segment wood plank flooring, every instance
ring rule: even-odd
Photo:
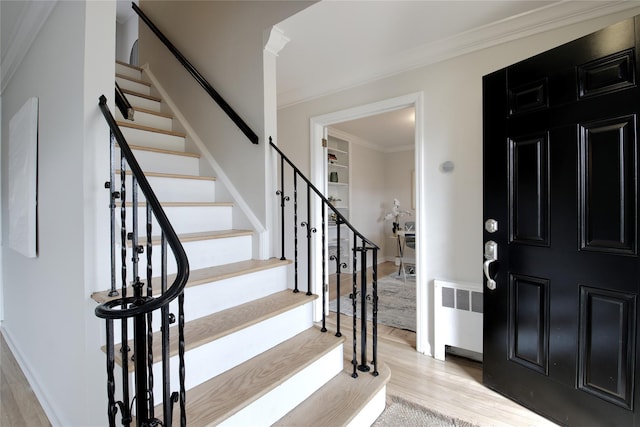
[[[554,426],[554,424],[519,405],[484,387],[481,383],[482,373],[482,364],[462,358],[448,355],[446,361],[442,362],[421,354],[415,351],[415,333],[379,325],[379,360],[387,364],[391,370],[391,379],[387,387],[387,396],[398,396],[445,414],[484,426]],[[40,427],[50,425],[39,404],[5,342],[3,337],[0,341],[0,425],[9,427],[18,426]],[[389,274],[395,270],[393,263],[384,263],[379,270],[379,275]],[[329,321],[327,326],[331,330],[335,323],[335,315]],[[343,331],[348,343],[351,335],[343,327]],[[350,324],[346,317],[341,320],[343,325]],[[351,351],[347,344],[346,351]]]
[[[7,427],[43,427],[51,425],[36,397],[8,346],[3,335],[0,333],[0,426]]]

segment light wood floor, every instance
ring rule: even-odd
[[[398,396],[445,414],[484,426],[555,426],[551,422],[482,386],[482,363],[448,355],[446,361],[442,362],[416,352],[415,347],[416,333],[379,325],[378,358],[391,368],[391,379],[387,387],[387,397]],[[3,336],[0,341],[0,425],[4,427],[37,427],[50,425],[44,413],[10,351]],[[379,269],[379,277],[391,273],[396,270],[392,263],[384,263]],[[349,343],[351,338],[348,329],[343,325],[350,325],[350,318],[342,318],[343,332]],[[330,331],[335,324],[335,316],[326,323]],[[350,284],[341,288],[341,293],[350,293]]]
[[[39,427],[50,426],[48,419],[40,405],[9,348],[2,334],[0,334],[0,426],[5,427]]]

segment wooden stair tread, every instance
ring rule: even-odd
[[[181,234],[178,236],[181,242],[188,242],[206,240],[225,238],[229,238],[245,236],[251,236],[254,232],[250,230],[245,230],[232,229],[228,230],[208,231],[203,232],[187,233]],[[154,243],[160,243],[160,236],[152,238]]]
[[[320,358],[344,342],[344,337],[338,338],[332,334],[320,332],[317,328],[313,327],[234,368],[227,371],[187,391],[187,419],[191,425],[217,425],[240,410],[285,382],[307,366]],[[308,425],[311,418],[307,418],[301,425]],[[178,410],[174,416],[179,417]]]
[[[185,344],[185,352],[209,343],[283,313],[292,309],[310,302],[317,298],[317,294],[309,296],[303,293],[295,293],[289,289],[265,297],[202,317],[186,323],[184,328]],[[162,344],[161,333],[158,331],[153,333],[153,360],[155,364],[162,360]],[[178,354],[178,327],[170,327],[170,353],[172,357]],[[116,345],[115,360],[121,367],[121,358],[120,345]],[[129,371],[133,372],[134,368],[133,364],[129,362]],[[133,349],[133,340],[129,340],[129,347]]]
[[[152,152],[186,157],[199,158],[201,157],[200,154],[187,152],[164,149],[151,147],[141,146],[130,144],[129,146],[132,150]]]
[[[281,260],[278,258],[273,258],[266,260],[249,260],[200,269],[190,271],[189,278],[186,287],[196,286],[208,283],[227,279],[268,269],[290,264],[291,260]],[[118,298],[119,296],[110,297],[108,291],[95,292],[90,296],[98,303],[103,303]],[[160,277],[153,277],[152,282],[154,295],[159,294],[160,288]],[[175,280],[177,274],[171,274],[167,276],[167,283],[170,284]],[[128,286],[127,295],[132,295],[134,291]]]
[[[155,172],[144,172],[144,175],[148,177],[174,178],[181,179],[201,180],[210,181],[215,181],[216,179],[215,177],[201,176],[195,175],[175,174]],[[132,174],[131,170],[127,170],[126,172],[127,176]],[[116,174],[121,174],[121,169],[116,170]]]
[[[117,73],[115,74],[116,78],[118,78],[126,80],[146,86],[151,87],[151,83],[125,75]]]
[[[128,67],[141,72],[143,71],[143,69],[137,66],[132,65],[128,63],[118,60],[115,61],[115,62],[120,65]]]
[[[351,377],[352,362],[345,360],[345,365],[349,369],[342,372],[327,383],[315,393],[274,424],[272,426],[296,426],[307,425],[309,420],[313,420],[314,427],[331,427],[348,425],[359,412],[363,409],[373,396],[379,392],[388,382],[391,376],[390,368],[385,364],[379,364],[378,368],[379,375],[375,377],[369,373],[360,373],[357,379]]]
[[[250,230],[242,230],[231,229],[227,230],[223,230],[188,233],[179,234],[178,237],[181,243],[209,240],[226,238],[230,238],[246,236],[251,236],[254,232]],[[161,243],[161,236],[152,236],[152,245],[157,245]],[[146,245],[146,236],[139,236],[138,245]],[[131,246],[132,241],[130,239],[127,243],[128,246]]]
[[[167,113],[159,112],[140,107],[132,107],[134,110],[140,112],[161,117],[172,119],[174,118],[173,115]]]
[[[185,138],[186,134],[185,133],[167,130],[136,124],[135,122],[131,122],[129,121],[125,122],[121,121],[117,121],[118,127],[124,127],[150,132]]]
[[[179,234],[178,237],[181,243],[209,240],[226,238],[230,238],[246,236],[251,236],[254,232],[250,230],[242,230],[231,229],[227,230],[223,230],[188,233]],[[161,236],[152,236],[152,245],[159,245],[161,242]],[[138,245],[146,245],[147,241],[145,236],[139,236]],[[128,239],[127,246],[131,247],[132,241]]]
[[[232,207],[234,206],[233,202],[161,202],[161,207]],[[138,202],[138,207],[146,207],[146,202]],[[128,207],[133,207],[133,202],[127,202],[124,204]]]
[[[160,98],[155,96],[143,94],[138,92],[127,89],[121,89],[122,92],[126,94],[139,97],[158,102],[160,102],[163,100]]]

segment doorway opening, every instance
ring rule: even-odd
[[[425,272],[426,264],[425,244],[427,236],[422,231],[420,225],[424,220],[422,189],[424,185],[423,105],[423,92],[418,92],[373,103],[338,111],[324,115],[311,118],[311,132],[310,139],[311,167],[310,178],[313,184],[327,193],[327,157],[322,141],[325,137],[327,128],[340,128],[343,123],[378,115],[411,108],[414,112],[414,126],[413,149],[414,153],[413,164],[407,166],[408,171],[413,171],[415,185],[408,191],[414,194],[414,198],[404,207],[410,210],[414,205],[415,241],[416,328],[416,347],[419,352],[431,355],[431,347],[428,341],[427,308],[427,288],[420,285],[426,276]],[[312,272],[318,284],[322,282],[320,265],[312,265]],[[411,188],[411,181],[406,183]],[[378,208],[382,214],[382,207]],[[385,227],[391,225],[385,223]],[[391,234],[392,230],[386,230]]]

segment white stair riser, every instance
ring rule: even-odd
[[[287,265],[230,278],[185,288],[184,308],[185,314],[185,322],[187,322],[264,297],[287,289],[286,282],[286,273]],[[160,331],[161,319],[158,311],[153,314],[153,331]],[[169,312],[178,315],[178,304],[177,299],[170,303]],[[119,324],[116,330],[115,341],[117,346],[121,341]],[[129,331],[133,330],[133,320],[129,320]],[[146,276],[140,279],[146,283]],[[167,283],[168,288],[173,283]]]
[[[129,90],[146,95],[151,95],[151,91],[149,86],[141,83],[124,78],[116,77],[116,81],[121,89]]]
[[[209,284],[190,287],[185,290],[185,320],[189,321],[267,296],[286,289],[286,265],[249,274],[209,283]],[[172,313],[177,313],[177,302],[171,306]]]
[[[177,155],[159,152],[133,149],[133,153],[144,172],[151,172],[173,174],[199,176],[199,159],[195,157]],[[120,153],[119,148],[116,151],[116,158],[119,159]]]
[[[347,427],[367,427],[371,426],[382,413],[386,406],[386,384],[378,391],[358,414],[347,425]]]
[[[161,202],[215,202],[215,181],[209,180],[201,180],[184,178],[164,177],[148,176],[147,179],[158,200]],[[132,201],[131,177],[127,176],[126,201]],[[120,176],[117,174],[115,191],[120,191]],[[142,203],[145,199],[141,190],[138,190],[138,201]]]
[[[185,352],[186,377],[184,386],[188,390],[264,352],[311,327],[311,304],[307,303],[301,306],[243,329],[214,341]],[[161,362],[153,364],[153,369],[155,381],[154,387],[155,405],[161,404],[162,399]],[[179,382],[179,362],[178,355],[170,358],[172,390],[176,389]],[[342,364],[342,348],[340,345],[340,361]],[[134,376],[131,372],[130,379],[133,384]],[[341,363],[338,372],[343,368]]]
[[[173,130],[173,122],[171,118],[154,114],[147,113],[142,111],[135,111],[133,123],[140,125],[156,128],[168,131]],[[126,120],[122,114],[119,109],[116,109],[116,119],[120,121]]]
[[[336,375],[343,370],[343,349],[340,345],[333,350],[309,365],[275,389],[261,397],[242,410],[222,422],[219,426],[245,426],[255,424],[258,419],[261,425],[271,425],[301,403]]]
[[[243,261],[251,259],[252,253],[252,239],[251,235],[186,242],[182,243],[189,261],[189,265],[191,270],[199,269],[214,266]],[[159,245],[154,245],[152,249],[152,265],[155,276],[159,275],[161,266],[160,258],[161,250]],[[175,259],[169,247],[168,246],[167,263],[167,268],[168,274],[172,274],[176,272],[176,264]],[[146,264],[147,255],[145,246],[145,252],[139,255],[138,271],[140,276],[146,276]],[[131,248],[127,247],[127,257],[128,271],[133,270],[130,264],[131,256]],[[117,260],[117,271],[120,272],[120,251],[119,244],[116,250]],[[130,272],[128,277],[132,277]]]
[[[169,206],[163,208],[175,231],[179,234],[226,230],[232,229],[232,206],[193,206],[179,207]],[[138,236],[146,236],[146,207],[138,207]],[[133,230],[133,218],[132,216],[133,208],[129,207],[127,210],[127,230]],[[154,216],[152,214],[152,234],[158,234],[160,229]],[[116,215],[117,226],[120,227],[120,216]]]
[[[156,112],[161,112],[161,103],[157,101],[134,95],[130,94],[125,94],[128,101],[134,107],[142,108]]]
[[[140,80],[142,79],[141,71],[118,63],[116,63],[116,74],[120,74],[125,75],[132,78]]]
[[[138,145],[148,147],[177,151],[185,151],[185,138],[183,137],[156,132],[147,131],[133,128],[121,127],[121,130],[126,140],[129,145]]]

